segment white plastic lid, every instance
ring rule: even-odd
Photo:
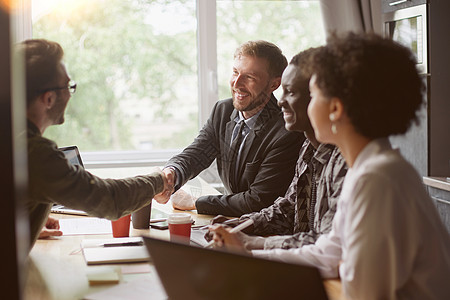
[[[167,220],[169,224],[183,224],[190,223],[192,222],[191,215],[187,213],[175,213],[169,215]]]

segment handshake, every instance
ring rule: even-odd
[[[174,170],[170,168],[166,168],[159,172],[160,173],[163,179],[164,183],[164,190],[160,193],[155,195],[153,199],[157,201],[159,203],[163,204],[167,203],[170,198],[170,197],[174,191],[174,186],[176,178],[176,175]]]
[[[172,195],[172,205],[174,209],[183,210],[194,210],[196,209],[195,205],[196,197],[193,196],[186,192],[181,189],[174,193],[174,187],[176,179],[176,175],[175,171],[171,168],[165,168],[159,173],[162,175],[164,182],[164,190],[160,193],[154,196],[154,199],[159,203],[163,204],[167,203]]]

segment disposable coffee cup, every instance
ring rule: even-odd
[[[189,243],[190,239],[192,222],[191,215],[187,213],[177,213],[168,215],[168,223],[170,235],[170,240],[180,242]]]
[[[117,220],[113,221],[111,221],[113,238],[114,237],[129,237],[130,221],[131,215],[127,215],[127,216],[122,217]]]
[[[151,202],[149,205],[145,206],[138,210],[132,213],[131,218],[134,230],[135,229],[149,229],[151,210]]]

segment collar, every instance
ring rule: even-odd
[[[303,156],[303,160],[308,163],[311,162],[317,162],[320,164],[325,165],[329,160],[334,150],[338,149],[337,148],[336,146],[329,144],[320,144],[318,148],[316,150],[310,141],[306,138],[302,147]]]
[[[261,114],[262,110],[261,110],[248,119],[244,119],[243,114],[240,110],[238,113],[238,117],[237,115],[234,119],[234,120],[237,124],[238,123],[243,120],[248,128],[251,130],[252,130],[256,122],[259,115]]]

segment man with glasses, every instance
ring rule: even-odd
[[[79,166],[74,166],[70,164],[54,142],[41,136],[49,126],[64,123],[64,114],[68,101],[76,90],[77,85],[71,81],[62,62],[63,50],[59,44],[45,40],[28,40],[17,45],[17,51],[25,57],[26,65],[27,121],[28,165],[28,197],[25,205],[28,213],[30,226],[30,246],[32,246],[44,227],[59,228],[58,223],[48,217],[52,204],[57,203],[75,209],[86,211],[90,215],[114,220],[131,213],[150,203],[155,195],[171,194],[173,188],[163,173],[156,173],[118,180],[98,178]],[[52,234],[47,232],[41,236]]]

